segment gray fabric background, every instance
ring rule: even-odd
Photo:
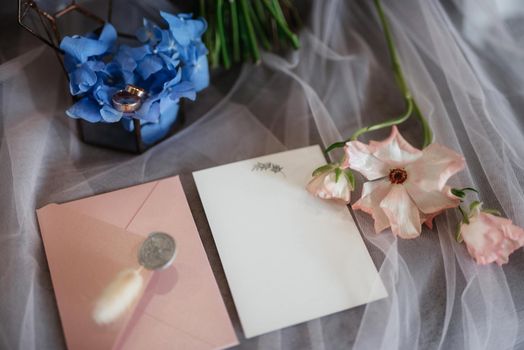
[[[188,122],[184,130],[141,156],[133,156],[82,144],[76,136],[74,123],[63,112],[71,103],[66,83],[53,52],[19,29],[14,22],[14,2],[4,3],[1,23],[0,60],[0,349],[62,349],[65,345],[34,209],[52,202],[63,202],[179,174],[212,267],[241,343],[239,349],[474,349],[524,349],[524,255],[521,248],[504,267],[477,267],[453,237],[457,216],[453,211],[439,217],[433,230],[424,229],[420,238],[408,241],[398,240],[388,231],[375,236],[370,217],[360,212],[353,213],[391,296],[387,299],[245,341],[191,172],[208,167],[317,143],[324,146],[346,137],[359,127],[397,115],[403,109],[401,97],[393,81],[382,36],[371,2],[347,1],[312,1],[305,29],[301,32],[302,48],[283,57],[265,54],[263,64],[242,66],[228,73],[215,72],[213,85],[187,107]],[[468,169],[452,180],[452,185],[478,187],[485,205],[499,209],[516,223],[524,226],[524,117],[524,12],[518,1],[384,1],[411,89],[433,128],[437,141],[466,155]],[[138,11],[127,13],[117,7],[116,26],[136,26],[141,15],[153,16],[156,8],[171,10],[169,2],[133,2]],[[409,141],[420,146],[420,129],[415,119],[400,128]],[[388,130],[368,136],[377,140],[388,134]],[[360,186],[352,197],[358,198]]]

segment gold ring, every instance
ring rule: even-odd
[[[147,94],[145,90],[141,88],[134,85],[129,84],[125,87],[125,91],[137,96],[141,99],[143,99]]]
[[[135,111],[139,109],[142,103],[140,97],[125,90],[118,90],[112,97],[112,103],[115,109],[122,112],[126,113],[130,113]]]

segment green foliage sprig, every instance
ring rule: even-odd
[[[260,50],[276,51],[289,47],[296,49],[300,46],[299,38],[293,30],[301,24],[299,15],[291,0],[199,0],[199,14],[208,21],[208,29],[204,36],[204,42],[210,51],[209,58],[211,68],[222,66],[227,69],[236,63],[252,60],[256,63],[260,61]]]

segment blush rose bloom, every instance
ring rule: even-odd
[[[346,176],[342,174],[337,181],[335,169],[333,169],[322,173],[314,177],[307,186],[307,190],[312,194],[322,199],[331,199],[341,201],[347,204],[350,202],[350,194],[353,189]]]
[[[353,205],[353,209],[359,209],[373,216],[376,233],[380,232],[389,227],[396,236],[408,239],[418,237],[421,232],[421,224],[424,223],[431,228],[433,218],[445,209],[457,207],[459,203],[459,199],[451,194],[450,187],[445,184],[450,177],[464,168],[465,162],[463,157],[450,149],[437,144],[432,144],[422,150],[417,149],[410,145],[399,133],[397,127],[393,126],[391,134],[388,138],[380,142],[372,141],[367,144],[357,141],[350,141],[345,146],[346,162],[343,166],[347,166],[359,172],[371,182],[364,183],[361,198]]]
[[[507,263],[510,254],[514,252],[515,250],[524,246],[524,230],[517,226],[513,225],[511,220],[480,211],[477,209],[469,219],[469,224],[463,223],[461,225],[460,232],[469,253],[476,261],[479,264],[488,264],[494,262],[500,265]]]

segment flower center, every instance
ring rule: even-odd
[[[401,184],[405,182],[407,178],[407,173],[404,169],[400,168],[395,168],[390,170],[389,177],[390,182],[394,184]]]

